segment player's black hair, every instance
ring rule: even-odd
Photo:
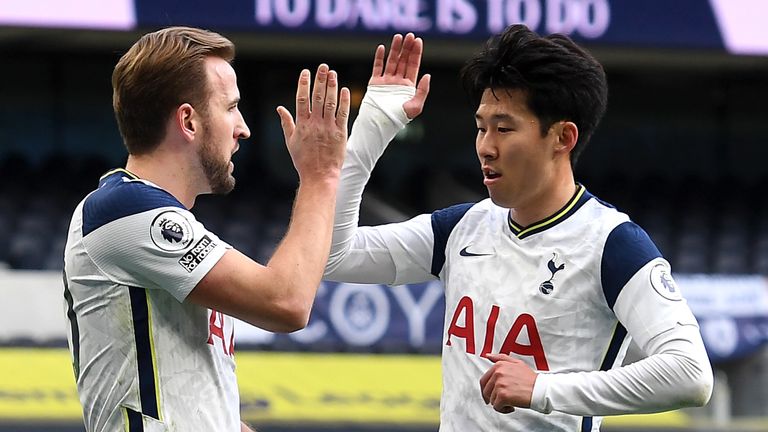
[[[546,134],[553,123],[563,120],[572,121],[579,129],[578,141],[571,153],[571,165],[574,166],[581,152],[585,147],[605,112],[608,91],[606,78],[602,65],[590,54],[578,46],[568,36],[557,34],[542,37],[525,26],[518,24],[507,27],[502,33],[490,38],[481,50],[462,67],[460,77],[465,90],[474,104],[478,105],[485,90],[522,90],[526,93],[528,108],[540,119],[542,137]]]

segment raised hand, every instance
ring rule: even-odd
[[[311,100],[310,96],[310,83],[311,75],[309,70],[302,70],[298,81],[296,97],[296,122],[284,106],[277,107],[286,143],[295,167],[301,180],[318,179],[338,179],[342,167],[347,139],[347,129],[350,105],[350,92],[346,87],[342,88],[339,95],[337,73],[329,69],[326,64],[321,64],[317,70]]]
[[[495,410],[502,413],[512,413],[516,407],[530,408],[533,389],[537,375],[529,366],[520,360],[503,354],[490,354],[486,357],[495,364],[480,378],[480,386],[483,398],[486,403],[492,405]]]
[[[423,50],[423,42],[421,38],[416,38],[413,33],[409,33],[404,37],[399,34],[394,34],[389,53],[385,64],[385,56],[386,50],[384,45],[377,46],[374,58],[372,74],[368,85],[402,85],[416,87],[416,92],[414,96],[403,104],[403,108],[408,118],[412,119],[416,117],[422,112],[429,90],[431,76],[426,74],[417,82]]]

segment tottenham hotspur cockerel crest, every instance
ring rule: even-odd
[[[551,294],[554,289],[554,285],[553,281],[557,272],[562,271],[565,267],[565,263],[557,264],[556,265],[557,257],[556,253],[553,253],[553,257],[548,261],[547,266],[549,271],[551,275],[550,278],[540,284],[539,288],[540,292],[546,295]]]

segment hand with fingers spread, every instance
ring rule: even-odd
[[[421,38],[415,37],[413,33],[409,33],[404,37],[398,33],[393,36],[390,50],[385,62],[385,45],[378,45],[375,53],[372,74],[368,85],[400,85],[416,87],[416,94],[402,105],[409,119],[415,119],[422,111],[429,91],[431,76],[427,74],[418,79],[423,50],[423,42]]]
[[[322,64],[318,67],[310,100],[310,83],[311,75],[308,70],[303,70],[299,78],[296,97],[296,118],[295,122],[288,110],[281,106],[277,108],[288,149],[301,181],[308,180],[338,180],[343,162],[347,137],[347,129],[350,105],[350,91],[345,87],[339,91],[337,73],[329,69],[327,65]]]
[[[501,413],[511,413],[518,407],[526,408],[530,407],[534,384],[538,374],[522,361],[504,354],[488,354],[487,358],[494,363],[491,367],[480,379],[480,386],[483,398],[486,403],[492,405],[495,410]]]

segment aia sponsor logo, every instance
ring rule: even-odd
[[[224,354],[225,355],[232,357],[234,356],[234,328],[232,320],[227,320],[224,314],[216,310],[209,310],[209,335],[207,343],[212,346],[216,346],[215,340],[218,339]],[[225,323],[230,323],[231,329],[225,329]],[[226,332],[230,333],[228,339]],[[229,341],[227,344],[227,338]]]
[[[452,338],[464,340],[465,351],[469,354],[476,354],[476,341],[481,340],[483,345],[479,356],[485,357],[493,351],[494,340],[497,329],[497,322],[502,309],[497,305],[493,305],[485,321],[485,333],[477,333],[475,329],[475,305],[471,297],[465,296],[459,300],[447,331],[446,345],[452,346]],[[526,356],[533,357],[537,371],[548,371],[549,367],[535,319],[531,314],[523,313],[516,317],[505,338],[498,352],[502,354],[515,354],[519,356]],[[482,339],[476,337],[481,335]],[[463,325],[459,324],[463,321]]]

